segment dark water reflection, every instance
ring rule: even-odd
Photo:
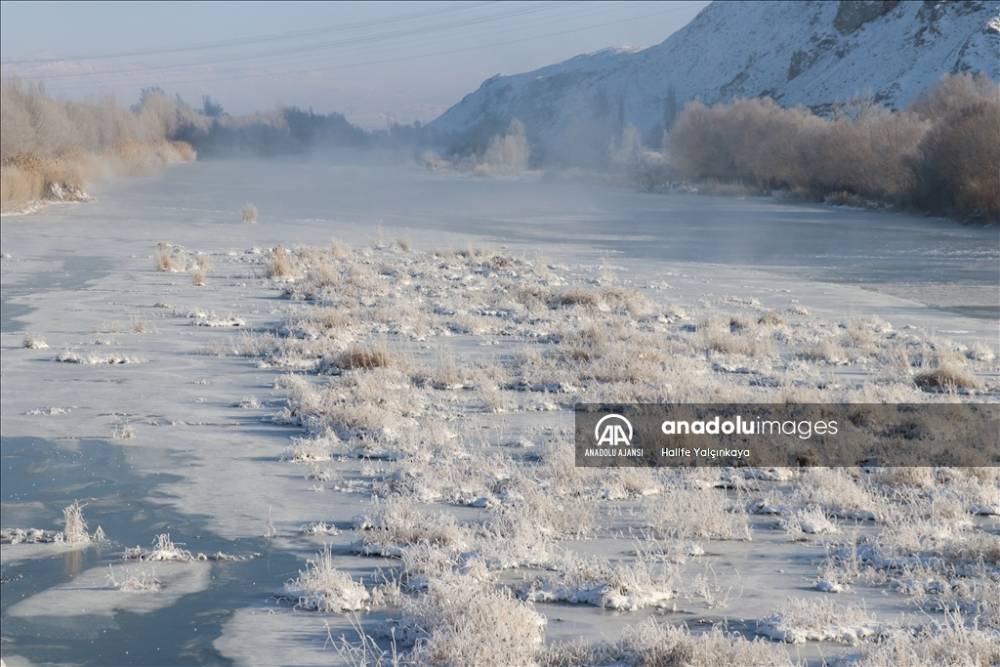
[[[4,564],[1,602],[4,654],[23,656],[37,663],[68,663],[101,666],[126,665],[227,664],[211,645],[233,610],[266,601],[302,564],[291,554],[272,551],[264,539],[229,541],[207,532],[201,517],[180,514],[159,503],[150,490],[173,477],[169,475],[140,475],[130,466],[120,447],[103,441],[82,441],[75,450],[38,438],[1,438],[0,443],[3,523],[6,528],[11,517],[22,514],[21,503],[32,503],[29,513],[48,518],[33,527],[58,528],[62,508],[77,499],[86,504],[84,512],[91,529],[102,526],[111,543]],[[173,540],[194,551],[241,553],[261,552],[262,556],[254,561],[214,563],[208,589],[182,597],[175,605],[148,613],[117,612],[113,618],[94,616],[62,616],[8,617],[7,610],[22,599],[71,580],[83,570],[119,562],[122,550],[127,546],[148,545],[159,532],[169,532]]]

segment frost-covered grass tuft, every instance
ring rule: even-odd
[[[22,347],[29,349],[33,349],[37,350],[48,349],[49,347],[48,343],[42,338],[34,334],[27,334],[22,341]]]
[[[63,532],[65,542],[71,544],[85,544],[92,541],[92,537],[88,530],[88,526],[83,514],[83,506],[77,500],[63,510],[64,525]]]
[[[671,667],[739,665],[758,667],[792,667],[796,664],[783,647],[760,639],[750,640],[737,633],[728,633],[716,626],[709,631],[695,634],[683,625],[674,625],[655,619],[650,619],[638,625],[627,628],[620,639],[613,643],[592,643],[588,642],[556,643],[545,647],[537,657],[541,667],[590,667],[594,665],[620,665],[628,667]]]
[[[784,517],[781,524],[792,539],[806,539],[806,536],[815,535],[821,535],[837,533],[839,529],[836,524],[827,517],[819,507],[811,507],[798,510]]]
[[[981,666],[1000,664],[1000,631],[980,628],[968,624],[960,616],[951,615],[942,623],[931,623],[918,631],[896,630],[877,641],[866,645],[859,659],[854,664],[858,667],[882,667],[886,665],[897,667],[928,667],[970,665]]]
[[[752,537],[746,513],[737,503],[730,506],[723,490],[674,487],[664,492],[663,496],[647,502],[645,517],[649,526],[661,536],[678,539],[700,538],[749,541]]]
[[[125,413],[118,416],[118,420],[113,430],[112,435],[113,439],[134,439],[137,434],[135,427],[130,423],[127,414]]]
[[[614,562],[595,557],[585,559],[567,555],[555,564],[558,574],[546,576],[534,582],[525,593],[526,599],[542,602],[565,602],[573,604],[584,604],[622,611],[634,611],[649,607],[668,607],[675,596],[673,588],[675,569],[667,563],[652,563],[642,559]]]
[[[253,203],[247,202],[242,206],[240,213],[242,222],[249,224],[255,224],[258,219],[258,213],[257,208]]]
[[[69,363],[87,365],[117,365],[143,363],[144,359],[135,356],[120,354],[92,354],[88,353],[82,354],[73,350],[64,350],[55,357],[55,361],[63,363]]]
[[[192,267],[192,281],[195,286],[206,286],[208,273],[211,268],[211,262],[208,256],[202,253],[198,253],[195,258]]]
[[[57,531],[32,528],[23,529],[19,528],[8,528],[0,531],[0,543],[9,544],[62,543],[76,545],[83,545],[106,541],[106,535],[100,526],[92,533],[88,533],[88,525],[83,513],[84,506],[79,501],[75,501],[63,509],[63,530]]]
[[[242,397],[236,406],[242,409],[260,409],[262,405],[261,401],[255,396],[249,395]]]
[[[361,369],[384,368],[393,365],[394,357],[384,345],[364,347],[356,346],[339,355],[337,359],[337,365],[345,369]]]
[[[777,641],[796,644],[808,641],[831,641],[841,643],[856,644],[863,640],[876,637],[881,631],[881,627],[863,607],[855,605],[839,605],[826,598],[820,599],[790,599],[784,607],[759,624],[757,631],[761,635]]]
[[[477,578],[459,575],[449,575],[431,581],[425,594],[405,601],[400,628],[403,635],[415,641],[410,658],[415,664],[440,666],[471,665],[503,665],[513,667],[525,667],[535,664],[535,655],[542,645],[545,620],[530,604],[516,599],[508,591]]]
[[[121,576],[115,572],[114,568],[109,563],[108,570],[108,579],[111,586],[116,589],[125,592],[154,592],[163,589],[163,583],[156,576],[154,571],[128,572]]]
[[[955,364],[945,364],[933,370],[917,374],[914,378],[914,382],[921,390],[933,392],[954,392],[960,390],[982,389],[983,384],[974,374],[967,369]]]
[[[393,498],[386,500],[377,500],[373,502],[370,510],[355,521],[355,527],[363,532],[363,552],[396,557],[405,546],[424,542],[438,546],[458,549],[467,545],[467,533],[452,516],[438,512],[423,511],[416,508],[414,504],[399,498]]]
[[[365,608],[370,599],[370,595],[363,585],[355,581],[347,574],[334,566],[332,553],[328,545],[317,556],[308,560],[306,569],[300,571],[297,577],[285,584],[284,593],[295,600],[298,608],[314,611],[327,612],[340,612],[361,610]]]
[[[154,539],[151,549],[147,550],[137,547],[126,549],[123,555],[123,559],[128,560],[159,561],[168,561],[189,562],[196,559],[194,554],[171,541],[169,533],[160,534]]]
[[[271,250],[269,256],[266,266],[267,277],[277,280],[288,281],[293,280],[297,274],[293,255],[286,249],[282,246],[278,245]]]
[[[162,241],[158,243],[155,258],[155,264],[157,269],[162,272],[179,272],[184,270],[183,260],[178,256],[177,249],[169,243]]]

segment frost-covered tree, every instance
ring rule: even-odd
[[[517,119],[513,119],[504,135],[493,137],[489,143],[481,161],[481,166],[487,170],[494,173],[516,174],[524,171],[528,166],[530,155],[530,147],[523,123]]]

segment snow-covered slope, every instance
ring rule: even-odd
[[[891,1],[839,2],[713,2],[689,24],[658,45],[639,51],[604,50],[524,74],[492,77],[433,122],[434,129],[475,142],[517,117],[524,123],[534,144],[552,157],[571,159],[602,150],[627,122],[637,126],[647,142],[656,143],[667,125],[688,100],[698,98],[708,103],[767,94],[786,106],[805,105],[822,112],[835,103],[870,95],[888,106],[903,107],[943,74],[965,71],[983,72],[995,79],[1000,78],[1000,2],[983,0],[947,2]]]

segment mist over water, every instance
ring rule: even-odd
[[[640,193],[574,172],[530,172],[522,177],[490,178],[429,172],[413,162],[408,154],[356,153],[328,157],[203,161],[171,172],[139,187],[124,185],[112,197],[143,206],[161,206],[208,220],[236,209],[244,201],[254,201],[263,219],[288,222],[289,239],[296,239],[296,221],[332,219],[375,234],[379,225],[395,234],[409,230],[456,232],[488,237],[498,244],[564,244],[615,257],[614,261],[626,264],[629,258],[667,262],[700,263],[753,268],[813,281],[853,284],[975,317],[997,319],[1000,278],[1000,227],[956,224],[949,219],[816,205],[790,204],[769,198]]]

